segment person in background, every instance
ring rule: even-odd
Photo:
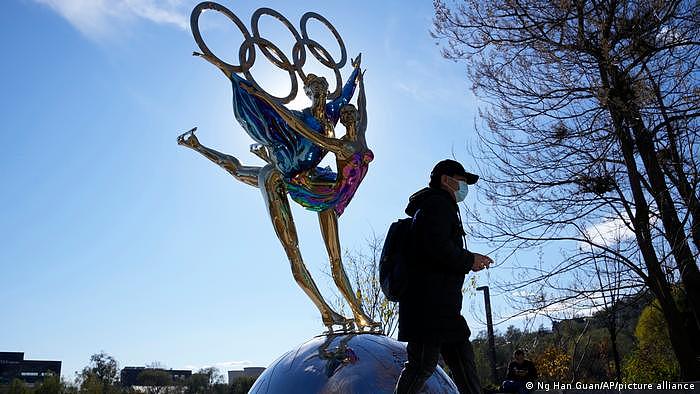
[[[509,363],[506,381],[502,383],[501,391],[505,392],[523,394],[528,394],[531,390],[526,387],[526,382],[533,382],[537,380],[537,373],[536,368],[533,362],[525,358],[525,352],[521,349],[517,349],[513,355],[513,360]]]

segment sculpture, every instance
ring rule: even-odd
[[[237,158],[201,145],[194,134],[195,128],[178,137],[178,143],[195,150],[224,169],[240,181],[260,189],[277,236],[280,240],[290,262],[295,280],[319,310],[323,323],[332,334],[335,324],[351,331],[353,323],[360,330],[375,330],[380,327],[366,315],[348,280],[342,264],[337,221],[354,194],[365,175],[373,154],[368,148],[364,137],[366,126],[366,101],[359,57],[352,61],[353,72],[341,89],[340,69],[345,64],[347,56],[342,40],[330,23],[318,14],[307,12],[301,19],[301,36],[286,18],[270,8],[260,8],[252,16],[252,35],[233,12],[214,2],[202,2],[192,11],[191,24],[194,38],[203,53],[195,53],[219,68],[232,82],[234,112],[239,123],[257,143],[251,146],[251,151],[268,163],[263,166],[243,166]],[[296,230],[286,194],[306,208],[318,212],[322,234],[331,263],[333,279],[350,306],[355,319],[347,319],[333,310],[324,299],[305,266],[298,245]],[[200,35],[198,23],[201,12],[208,9],[221,12],[236,24],[243,34],[244,40],[239,52],[240,65],[235,66],[222,61],[209,50]],[[250,73],[254,60],[256,45],[273,64],[288,71],[293,80],[290,94],[282,98],[272,96],[261,89]],[[283,23],[297,40],[292,50],[293,63],[271,42],[260,37],[257,25],[261,15],[270,15]],[[327,25],[341,46],[341,61],[335,62],[324,48],[307,36],[306,23],[312,17]],[[302,69],[305,62],[306,48],[325,66],[333,69],[336,76],[336,90],[329,94],[326,78],[304,73]],[[306,94],[312,101],[312,105],[302,111],[293,111],[283,106],[296,96],[297,87],[296,74],[302,78]],[[339,172],[337,175],[327,168],[316,167],[328,151],[335,153]],[[335,126],[339,119],[347,129],[343,138],[335,138]],[[357,83],[359,86],[358,109],[349,104]]]
[[[406,359],[405,345],[386,336],[369,333],[339,333],[339,334],[315,337],[291,349],[270,364],[250,389],[249,394],[304,393],[357,393],[390,394],[394,393],[396,382]],[[458,389],[444,370],[439,365],[433,374],[426,382],[421,392],[425,394],[458,394]]]

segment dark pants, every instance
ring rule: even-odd
[[[522,381],[507,380],[503,382],[501,387],[501,391],[508,393],[528,394],[532,390],[528,390],[526,386],[526,382]]]
[[[470,342],[467,340],[463,342],[435,344],[408,342],[407,347],[408,360],[405,364],[396,386],[395,393],[400,394],[418,393],[428,378],[432,375],[436,368],[440,353],[451,372],[453,380],[457,386],[461,394],[474,394],[481,393],[480,383],[477,375],[472,346]]]

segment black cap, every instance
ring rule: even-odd
[[[467,184],[475,184],[478,180],[480,176],[465,171],[464,167],[458,162],[450,159],[446,159],[436,164],[432,171],[430,176],[431,180],[431,183],[435,182],[439,182],[439,180],[442,175],[455,176],[461,176],[465,178]]]

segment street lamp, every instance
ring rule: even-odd
[[[491,367],[492,382],[497,383],[496,362],[495,343],[491,309],[489,287],[487,286],[476,287],[476,291],[483,291],[484,295],[484,300],[486,313],[488,338],[489,348],[488,354]]]

